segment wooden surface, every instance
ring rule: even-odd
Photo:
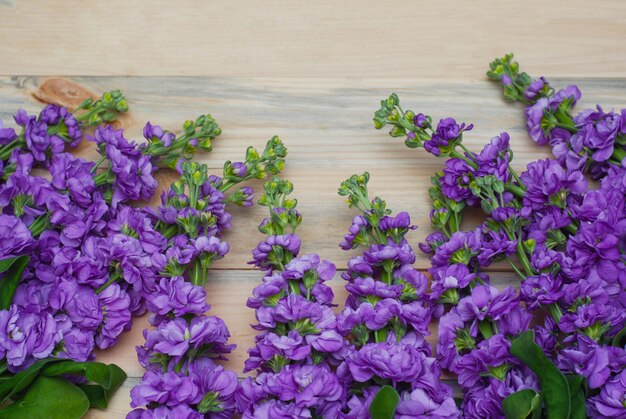
[[[84,93],[119,88],[128,96],[131,112],[119,122],[131,138],[140,139],[142,126],[148,120],[175,131],[185,119],[211,112],[224,130],[215,142],[213,152],[198,157],[217,173],[225,159],[240,160],[248,144],[260,147],[274,134],[281,136],[290,151],[284,176],[293,181],[304,221],[299,232],[303,239],[302,253],[316,252],[344,269],[353,252],[343,252],[337,247],[354,214],[336,193],[339,183],[354,172],[370,171],[372,194],[380,194],[394,211],[408,210],[419,229],[408,236],[415,249],[429,232],[428,178],[443,164],[420,150],[409,150],[372,126],[372,117],[380,99],[395,91],[400,95],[404,107],[431,114],[435,120],[448,115],[477,126],[465,137],[469,148],[477,151],[487,139],[505,130],[511,134],[516,168],[520,171],[527,162],[550,155],[548,148],[535,146],[526,136],[520,106],[504,104],[497,86],[485,80],[484,73],[491,59],[513,50],[527,72],[548,75],[557,87],[575,81],[584,93],[579,106],[625,107],[626,95],[626,2],[620,0],[591,2],[582,0],[556,1],[434,1],[402,2],[321,0],[314,2],[270,1],[217,2],[121,1],[0,0],[0,112],[0,116],[7,124],[18,107],[35,112],[45,100],[73,102]],[[233,229],[226,236],[232,251],[214,267],[207,288],[211,313],[224,318],[238,347],[226,365],[240,373],[254,334],[248,324],[254,321],[254,311],[245,308],[245,301],[262,276],[247,265],[251,250],[263,236],[255,228],[265,215],[264,208],[233,209]],[[141,334],[148,320],[141,317],[113,349],[98,354],[99,361],[119,363],[130,375],[106,412],[91,410],[89,418],[122,418],[129,410],[129,391],[142,374],[133,347],[143,342]],[[517,282],[505,266],[495,266],[491,275],[498,287]],[[340,306],[346,296],[339,275],[331,282]],[[81,147],[76,154],[91,159],[96,155],[90,147]],[[416,267],[428,268],[428,259],[418,254]],[[86,91],[66,88],[68,78]],[[48,76],[71,76],[51,83]],[[465,226],[475,225],[480,219],[470,217]],[[172,178],[166,174],[159,177],[164,185]],[[57,87],[41,91],[41,85]]]

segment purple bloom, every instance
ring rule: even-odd
[[[494,287],[486,285],[479,285],[472,289],[471,295],[460,300],[457,309],[459,315],[463,321],[467,321],[491,319],[496,320],[509,313],[519,305],[519,300],[513,288],[509,287],[500,292]]]
[[[454,147],[455,143],[461,136],[464,131],[470,131],[474,126],[471,124],[467,126],[463,123],[459,126],[453,118],[446,118],[439,121],[436,130],[431,139],[424,143],[424,148],[430,153],[438,157],[442,152],[445,154],[449,153]]]
[[[263,270],[270,270],[274,264],[278,262],[282,263],[282,260],[277,261],[273,249],[275,247],[280,248],[284,251],[289,252],[294,258],[299,253],[301,241],[297,235],[293,234],[289,234],[285,235],[280,235],[270,236],[265,240],[259,243],[256,248],[252,251],[253,259],[250,263]]]
[[[391,230],[396,230],[415,229],[415,226],[411,226],[410,221],[410,215],[406,212],[399,212],[395,217],[387,216],[382,217],[379,224],[379,229],[383,232],[387,232]]]
[[[16,216],[0,214],[0,260],[17,256],[26,253],[33,244],[32,236],[29,230],[20,219],[15,217]]]
[[[527,277],[522,283],[520,289],[520,293],[523,300],[527,305],[528,308],[532,310],[536,309],[540,306],[546,306],[556,302],[562,297],[562,282],[559,276],[555,276],[547,273],[543,273],[535,276]]]
[[[467,287],[474,279],[476,275],[470,272],[467,266],[463,264],[451,264],[453,265],[444,266],[437,268],[432,268],[428,270],[432,276],[431,293],[431,298],[435,300],[439,299],[448,289],[456,289],[461,290]]]
[[[395,413],[395,417],[399,419],[409,419],[418,417],[449,418],[460,418],[460,412],[450,393],[445,397],[438,397],[435,399],[422,389],[418,388],[404,395],[397,406]]]
[[[446,161],[443,171],[443,176],[440,177],[441,187],[442,193],[448,198],[458,202],[465,201],[469,205],[477,204],[478,200],[471,191],[470,184],[474,179],[475,174],[473,168],[464,160],[456,158],[451,158]]]
[[[476,172],[476,176],[480,177],[490,175],[492,175],[504,182],[509,181],[510,175],[508,168],[511,154],[509,143],[510,137],[508,133],[504,132],[493,138],[491,140],[476,157],[478,165]]]
[[[368,250],[363,253],[363,257],[366,262],[373,265],[380,265],[387,261],[394,261],[400,265],[411,264],[415,262],[415,255],[407,242],[405,241],[398,243],[389,240],[387,244],[376,244],[371,246]]]
[[[509,340],[502,335],[495,335],[490,338],[478,344],[478,348],[461,357],[456,366],[459,375],[458,378],[459,384],[465,389],[470,389],[480,383],[484,376],[491,376],[502,381],[505,377],[510,365],[517,362],[515,358],[509,352],[511,344]]]
[[[346,361],[348,367],[351,374],[355,381],[360,382],[366,382],[375,376],[384,379],[390,379],[393,383],[406,382],[411,383],[419,379],[420,376],[426,372],[425,369],[426,355],[421,351],[410,345],[404,345],[384,343],[369,343],[352,353]]]
[[[612,379],[608,380],[601,390],[599,394],[590,399],[590,406],[592,410],[598,414],[598,417],[612,417],[617,418],[626,416],[626,406],[625,402],[626,398],[626,370],[620,373]]]
[[[353,218],[352,225],[349,227],[348,232],[345,236],[343,241],[338,245],[344,250],[349,250],[355,247],[355,245],[360,244],[360,241],[354,241],[359,237],[361,232],[369,227],[369,224],[365,218],[365,217],[358,215]]]
[[[442,367],[452,371],[456,371],[456,366],[462,355],[475,348],[475,341],[478,331],[476,325],[468,328],[458,314],[455,307],[452,310],[445,314],[439,319],[438,328],[438,338],[436,346],[436,350],[437,358]]]
[[[4,125],[1,119],[0,120],[0,145],[5,145],[17,138],[17,134],[13,128],[4,127]]]
[[[210,309],[209,305],[205,302],[206,294],[204,288],[197,286],[185,281],[182,277],[174,277],[172,278],[161,278],[157,287],[156,291],[147,295],[146,300],[147,306],[150,311],[161,316],[172,313],[177,317],[181,317],[188,313],[197,314],[202,314]]]
[[[129,295],[119,285],[114,283],[106,287],[98,296],[103,314],[103,319],[102,326],[99,330],[96,336],[96,344],[101,349],[105,349],[115,344],[119,335],[132,323],[130,308],[131,301]]]
[[[39,313],[33,313],[20,310],[13,304],[10,309],[0,311],[0,353],[6,358],[11,371],[16,371],[28,366],[35,359],[43,359],[50,355],[59,339],[56,323],[51,314],[45,312]]]
[[[175,134],[168,132],[164,131],[159,125],[153,125],[148,121],[145,126],[143,130],[143,136],[149,141],[161,141],[164,147],[170,147],[175,139]]]
[[[587,188],[587,183],[581,171],[573,171],[565,170],[556,160],[544,159],[529,164],[526,171],[521,174],[521,180],[527,188],[523,198],[523,204],[526,210],[540,210],[546,205],[555,205],[560,206],[565,205],[568,195],[573,194],[581,194],[585,192]]]
[[[599,345],[587,336],[577,336],[577,348],[567,349],[560,350],[557,360],[557,365],[561,370],[570,371],[581,376],[585,377],[590,388],[594,389],[603,386],[610,376],[609,361],[609,353],[605,347]]]
[[[144,375],[140,384],[134,387],[131,391],[131,407],[137,407],[155,403],[172,407],[181,404],[199,403],[201,396],[198,387],[191,376],[186,376],[180,373],[170,372],[163,373],[159,372],[148,371]]]
[[[534,80],[526,89],[524,92],[524,98],[530,101],[532,101],[536,99],[544,96],[547,90],[551,89],[548,83],[544,77],[540,77]]]
[[[261,378],[262,386],[266,393],[273,395],[283,401],[292,401],[297,407],[323,407],[327,404],[340,401],[344,394],[344,391],[336,375],[324,364],[318,365],[306,365],[302,366],[288,365],[281,370],[278,374],[268,374]]]

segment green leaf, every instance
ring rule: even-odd
[[[0,310],[4,310],[9,309],[12,302],[15,291],[21,280],[23,272],[27,265],[29,260],[28,256],[24,255],[13,258],[4,259],[0,261],[0,272],[6,272],[5,276],[0,281]]]
[[[543,397],[546,408],[546,417],[549,419],[566,419],[570,418],[571,402],[569,387],[567,379],[548,357],[544,354],[542,350],[534,341],[534,332],[530,330],[522,334],[512,342],[510,353],[519,359],[530,368],[538,376],[543,393]]]
[[[44,367],[41,375],[49,376],[72,375],[82,376],[106,389],[111,388],[111,379],[110,370],[106,364],[95,362],[78,362],[67,360],[66,362],[58,363]]]
[[[103,409],[107,408],[109,400],[113,394],[121,385],[125,381],[127,377],[126,373],[121,368],[114,364],[109,364],[107,367],[110,373],[110,388],[106,389],[101,386],[92,384],[80,385],[78,386],[88,397],[92,407]]]
[[[621,342],[625,340],[626,336],[626,327],[624,327],[614,338],[612,342],[612,346],[623,347],[626,343],[626,342]]]
[[[89,409],[89,400],[83,391],[63,378],[39,376],[33,383],[24,394],[22,398],[17,400],[12,404],[4,408],[0,409],[0,416],[4,419],[77,419],[82,417]]]
[[[37,361],[27,369],[20,372],[12,376],[8,379],[0,382],[0,404],[3,403],[12,396],[19,393],[27,387],[37,378],[44,366],[50,363],[64,361],[64,360],[50,358]]]
[[[393,419],[395,412],[395,410],[399,402],[399,396],[397,392],[393,387],[387,385],[380,388],[373,400],[370,406],[370,414],[373,419]]]
[[[513,393],[504,399],[502,403],[504,412],[506,419],[525,419],[529,418],[534,419],[539,419],[541,416],[541,408],[542,404],[541,395],[532,389],[526,389]]]
[[[584,384],[585,380],[582,376],[574,375],[567,375],[566,378],[569,384],[571,409],[569,419],[587,419],[585,401],[586,397]]]

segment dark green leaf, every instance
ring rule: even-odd
[[[587,419],[586,411],[585,402],[586,397],[585,392],[584,379],[582,376],[574,375],[566,375],[567,382],[568,381],[571,399],[571,404],[570,419]]]
[[[82,362],[68,361],[47,366],[42,370],[42,375],[49,376],[72,375],[82,376],[106,389],[111,388],[111,380],[110,371],[107,365],[99,362]]]
[[[614,338],[612,342],[612,346],[623,347],[626,343],[626,342],[622,342],[625,340],[626,336],[626,327],[624,327]]]
[[[399,402],[399,396],[397,392],[393,387],[387,385],[380,388],[373,400],[370,406],[370,414],[373,419],[393,419],[395,412],[395,410]]]
[[[519,359],[530,368],[538,376],[543,393],[543,397],[546,408],[546,417],[549,419],[568,419],[570,415],[571,404],[569,386],[566,378],[548,357],[544,354],[542,350],[534,341],[534,332],[529,330],[512,341],[511,349],[510,353]]]
[[[92,384],[81,385],[77,386],[86,394],[90,401],[90,406],[102,409],[106,409],[111,396],[121,385],[125,381],[127,377],[124,371],[115,364],[108,364],[108,368],[110,372],[111,381],[111,385],[109,389],[106,389],[101,386]]]
[[[525,390],[521,390],[511,394],[502,401],[503,409],[506,419],[525,419],[529,418],[534,419],[539,419],[541,415],[541,410],[542,402],[540,394],[530,388]]]
[[[77,419],[82,417],[89,409],[89,400],[83,391],[63,378],[39,376],[28,389],[25,393],[22,398],[17,400],[12,404],[4,408],[0,409],[0,416],[4,419]]]
[[[21,280],[23,272],[27,265],[29,260],[28,256],[23,255],[15,258],[11,258],[0,261],[0,272],[6,272],[5,276],[0,281],[0,310],[5,310],[9,309],[12,302],[15,291]]]
[[[0,382],[0,403],[4,403],[7,399],[23,390],[32,383],[39,374],[44,366],[50,363],[54,363],[64,361],[64,360],[50,358],[37,361],[27,369],[20,372],[14,375],[7,380]]]

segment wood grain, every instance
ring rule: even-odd
[[[39,87],[48,79],[36,77],[0,77],[0,117],[9,125],[16,109],[21,107],[34,112],[42,105],[37,98],[51,102],[79,89],[96,94],[114,88],[122,89],[128,97],[131,111],[119,122],[130,138],[140,140],[143,125],[148,119],[174,131],[186,119],[205,113],[212,113],[223,128],[224,134],[214,142],[214,151],[197,157],[217,173],[226,159],[237,160],[249,144],[260,148],[273,134],[278,134],[290,149],[284,176],[292,181],[304,220],[301,231],[304,253],[316,252],[334,262],[341,270],[356,252],[343,252],[337,246],[355,213],[335,194],[339,183],[353,173],[368,170],[372,174],[371,192],[382,196],[395,211],[408,210],[419,229],[408,237],[414,248],[430,232],[428,218],[430,203],[426,192],[430,177],[444,163],[419,150],[407,150],[400,140],[392,141],[385,132],[373,130],[371,119],[380,99],[394,91],[399,94],[406,108],[429,113],[436,119],[447,116],[475,124],[476,128],[466,135],[465,141],[470,149],[479,150],[483,143],[504,129],[511,134],[516,168],[520,171],[528,161],[550,156],[549,148],[534,145],[526,135],[520,106],[504,104],[497,86],[485,80],[356,78],[170,77],[71,77],[72,86],[65,80],[55,81],[56,89],[46,90],[51,96],[44,96]],[[225,259],[216,264],[207,286],[208,300],[213,307],[210,313],[224,318],[238,347],[226,365],[238,372],[242,371],[247,349],[253,341],[254,332],[248,325],[254,321],[254,311],[245,308],[245,301],[261,278],[261,272],[251,270],[247,263],[251,250],[263,236],[255,230],[264,215],[264,208],[254,207],[249,209],[233,209],[233,229],[225,235],[232,249]],[[124,335],[116,347],[98,354],[98,360],[117,363],[129,373],[130,378],[116,395],[107,411],[91,410],[89,418],[122,418],[129,409],[129,391],[143,373],[136,360],[134,347],[142,343],[142,331],[148,324],[146,317],[136,319],[132,330]],[[626,84],[623,79],[575,79],[583,92],[580,109],[601,103],[605,108],[624,107]],[[495,268],[491,275],[496,286],[515,285],[515,276]],[[337,302],[341,305],[346,296],[342,280],[332,280]],[[88,143],[77,150],[79,156],[95,159],[94,149]],[[415,266],[425,270],[429,265],[427,258],[420,254]],[[480,219],[477,215],[467,218],[466,227],[476,225]],[[551,81],[561,87],[575,80],[559,78]],[[171,181],[171,174],[159,174],[161,183]],[[260,181],[252,184],[258,189]]]
[[[1,0],[0,8],[0,75],[158,75],[332,77],[436,77],[473,78],[482,75],[489,60],[510,51],[516,52],[528,70],[548,75],[595,76],[626,76],[626,3],[621,0],[514,1],[510,0],[480,0],[470,1],[428,0],[397,2],[370,0],[320,0],[312,2],[281,0],[205,1],[73,0]]]

